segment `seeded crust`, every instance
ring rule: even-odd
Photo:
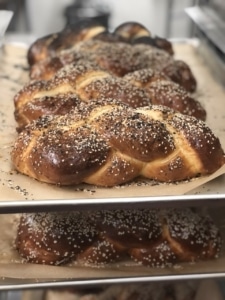
[[[196,90],[197,86],[197,82],[191,71],[190,67],[183,61],[179,60],[173,60],[175,61],[171,62],[161,69],[161,71],[173,81],[181,86],[186,90],[190,92],[194,92]]]
[[[137,22],[124,22],[115,28],[114,33],[116,35],[121,37],[125,40],[129,42],[131,42],[139,38],[144,37],[149,37],[151,36],[151,32],[145,27],[141,24]]]
[[[151,104],[162,105],[169,107],[182,113],[186,115],[193,116],[197,118],[202,120],[206,120],[206,112],[200,103],[200,102],[193,98],[183,87],[169,79],[164,72],[153,71],[153,69],[147,68],[146,69],[138,70],[134,72],[127,74],[124,78],[125,80],[138,87],[143,88],[151,100]]]
[[[54,111],[46,108],[50,105],[59,107],[62,100],[63,114],[66,106],[69,113],[76,106],[76,102],[71,101],[71,97],[87,103],[93,99],[104,99],[113,98],[127,104],[133,108],[142,107],[150,104],[164,105],[174,109],[182,113],[196,117],[205,121],[206,116],[206,112],[199,102],[177,84],[171,81],[162,73],[148,69],[144,69],[134,72],[128,74],[122,78],[114,76],[100,68],[94,63],[81,60],[74,64],[69,64],[60,69],[51,80],[45,81],[46,80],[35,81],[27,84],[14,96],[15,110],[15,117],[19,128],[22,128],[31,121],[42,115],[48,115]],[[59,114],[61,109],[59,109],[54,112]],[[69,100],[67,106],[65,103],[67,99]],[[50,100],[50,104],[46,103]]]
[[[109,32],[107,28],[98,24],[94,22],[86,21],[82,21],[77,23],[75,28],[66,28],[60,32],[54,33],[47,36],[42,37],[38,39],[33,43],[29,49],[28,54],[28,62],[30,66],[36,63],[49,57],[55,57],[63,51],[69,49],[73,49],[78,43],[82,41],[86,41],[91,39],[113,43],[121,42],[129,44],[142,43],[147,44],[150,47],[151,46],[155,48],[163,49],[172,55],[173,51],[171,43],[165,39],[157,37],[153,37],[148,29],[141,24],[136,22],[126,22],[119,25],[113,32]],[[141,39],[149,38],[148,42],[146,43],[146,40]]]
[[[32,65],[30,69],[30,77],[32,80],[51,79],[57,71],[67,64],[72,63],[77,63],[80,59],[94,63],[104,70],[116,76],[122,77],[129,73],[146,68],[150,68],[156,71],[164,72],[168,78],[182,86],[185,89],[190,92],[195,91],[197,85],[196,80],[189,66],[185,62],[176,60],[167,52],[152,46],[141,43],[131,44],[119,41],[114,43],[100,40],[95,38],[82,42],[78,43],[71,49],[65,51],[61,51],[57,56],[50,56],[43,60],[41,60],[37,63]]]
[[[33,263],[59,265],[64,264],[70,261],[77,261],[82,264],[87,265],[99,265],[103,266],[110,263],[131,259],[140,264],[152,267],[164,267],[183,262],[195,262],[201,260],[208,260],[218,257],[221,247],[221,239],[219,230],[209,216],[197,214],[190,209],[169,209],[161,210],[157,209],[149,210],[114,210],[108,211],[86,212],[47,213],[25,214],[22,215],[18,229],[16,243],[16,247],[21,255],[25,260]]]
[[[16,130],[21,131],[24,126],[29,123],[33,120],[35,120],[44,115],[64,115],[71,111],[71,109],[75,108],[81,101],[79,97],[75,94],[70,92],[65,94],[64,93],[60,93],[54,96],[47,96],[39,97],[27,102],[20,110],[16,110],[14,114],[19,126]]]
[[[219,141],[205,123],[193,117],[183,115],[163,106],[149,106],[135,109],[112,99],[100,101],[91,101],[89,105],[81,103],[69,114],[62,116],[46,116],[27,126],[19,135],[12,150],[12,162],[18,171],[41,181],[63,185],[73,185],[83,182],[100,186],[113,186],[130,181],[139,176],[164,182],[170,182],[182,180],[213,173],[224,164],[224,154]]]
[[[134,52],[134,47],[126,43],[119,42],[113,43],[103,41],[95,39],[92,39],[87,41],[79,43],[71,49],[66,51],[61,52],[60,55],[53,57],[49,57],[44,60],[42,60],[38,63],[33,65],[30,69],[30,77],[32,80],[47,79],[51,79],[57,71],[67,64],[71,63],[75,63],[82,59],[96,64],[103,70],[107,71],[116,76],[121,77],[130,72],[146,67],[146,61],[149,58],[142,53],[137,54],[135,50]]]
[[[88,218],[83,215],[79,212],[67,212],[63,213],[56,213],[24,214],[21,219],[18,229],[18,232],[16,240],[16,246],[21,256],[34,263],[45,264],[52,264],[57,265],[64,264],[72,259],[76,255],[93,243],[97,236],[97,232],[95,228],[91,223]]]
[[[103,26],[98,26],[100,25],[85,22],[78,24],[77,28],[69,28],[69,27],[65,29],[60,32],[54,33],[40,38],[35,41],[30,47],[28,51],[27,57],[29,65],[33,65],[35,63],[48,57],[52,57],[64,50],[73,47],[77,43],[81,41],[87,40],[102,32],[103,32],[107,29]]]
[[[174,60],[173,55],[174,51],[172,45],[168,40],[158,37],[153,37],[148,29],[140,23],[134,22],[126,22],[119,25],[113,32],[109,32],[105,27],[89,22],[81,22],[74,28],[67,28],[60,32],[40,38],[33,43],[28,51],[28,62],[30,66],[30,78],[33,80],[49,79],[61,68],[68,63],[74,63],[81,59],[91,61],[99,65],[102,69],[112,73],[114,75],[121,77],[131,72],[148,67],[158,71],[164,71],[171,80],[179,84],[189,92],[195,91],[196,87],[196,80],[189,66],[185,62]]]

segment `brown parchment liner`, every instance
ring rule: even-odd
[[[28,74],[26,60],[26,48],[10,45],[6,45],[4,52],[0,57],[0,95],[1,99],[0,112],[0,201],[56,199],[95,199],[107,197],[126,197],[180,195],[207,191],[213,193],[225,193],[225,166],[212,175],[177,184],[157,184],[153,182],[143,182],[139,185],[135,183],[113,188],[101,188],[85,185],[63,188],[38,182],[14,171],[10,161],[10,151],[16,136],[14,115],[13,96],[28,80]],[[225,268],[225,260],[224,251],[219,259],[207,262],[200,262],[196,264],[185,264],[168,269],[154,269],[137,266],[129,263],[111,265],[102,269],[75,265],[65,266],[46,266],[23,263],[13,247],[19,215],[0,215],[0,228],[4,228],[0,240],[0,278],[32,278],[38,281],[53,280],[67,278],[96,278],[150,275],[181,274],[208,272],[223,272]],[[198,81],[196,96],[205,107],[208,113],[207,122],[215,134],[220,138],[221,144],[225,149],[224,122],[225,117],[224,98],[224,90],[207,68],[206,64],[196,52],[195,47],[190,43],[174,45],[177,58],[185,60],[191,67]]]
[[[135,183],[113,188],[98,188],[88,185],[82,185],[70,187],[60,187],[38,182],[14,171],[10,161],[10,154],[11,148],[16,136],[14,114],[13,98],[15,94],[28,80],[28,75],[26,59],[26,53],[27,49],[13,45],[6,45],[4,53],[0,59],[0,75],[1,81],[0,86],[1,90],[0,123],[0,185],[1,191],[0,200],[8,201],[12,200],[67,199],[92,199],[118,197],[164,196],[167,195],[182,195],[190,192],[197,188],[201,187],[208,182],[212,182],[213,179],[225,173],[225,166],[212,175],[177,184],[156,184],[155,182],[145,181],[140,184]],[[176,58],[185,60],[191,67],[198,81],[198,88],[196,93],[196,97],[205,107],[208,113],[207,122],[215,134],[219,137],[224,148],[225,148],[225,138],[224,134],[225,128],[224,124],[225,116],[224,100],[225,96],[224,90],[220,84],[216,81],[204,62],[196,52],[195,47],[191,44],[175,44]],[[216,189],[216,192],[225,193],[225,188],[220,185],[221,192]]]

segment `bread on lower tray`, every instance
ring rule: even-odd
[[[89,212],[41,213],[30,213],[22,215],[18,229],[16,241],[16,247],[20,255],[28,262],[41,264],[60,265],[74,261],[82,265],[97,266],[104,266],[115,262],[132,261],[136,264],[159,268],[166,267],[185,262],[194,262],[214,259],[218,257],[220,252],[222,242],[219,230],[212,219],[207,215],[198,213],[188,208],[183,209],[148,209],[108,210]]]
[[[198,282],[188,281],[189,282],[155,283],[147,283],[131,284],[120,285],[102,286],[90,288],[82,289],[77,289],[72,287],[67,289],[58,289],[46,290],[44,296],[44,300],[58,300],[62,299],[67,300],[166,300],[195,300],[197,295],[200,284]]]

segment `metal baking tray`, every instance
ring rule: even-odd
[[[151,268],[137,265],[131,262],[116,263],[100,268],[71,264],[63,266],[50,266],[30,264],[21,262],[15,249],[11,249],[10,245],[15,234],[16,226],[14,225],[10,228],[9,224],[12,223],[9,219],[14,217],[14,215],[4,215],[5,219],[0,221],[8,225],[8,233],[3,233],[1,238],[6,240],[5,245],[1,245],[0,250],[1,255],[8,249],[5,259],[1,258],[0,265],[0,290],[27,289],[40,288],[67,287],[71,286],[76,287],[82,287],[94,285],[104,285],[148,282],[164,281],[204,279],[213,278],[225,278],[225,223],[224,219],[225,207],[220,209],[214,208],[207,209],[209,214],[211,215],[220,229],[223,241],[220,257],[218,259],[193,263],[182,263],[166,268]]]
[[[129,262],[112,264],[101,268],[97,268],[85,266],[81,266],[74,264],[63,266],[48,266],[23,263],[17,259],[18,255],[15,250],[11,249],[10,244],[15,234],[16,226],[9,226],[10,223],[9,218],[14,219],[14,215],[5,215],[5,220],[1,220],[1,228],[3,223],[8,225],[7,228],[8,233],[3,233],[1,238],[7,241],[0,249],[1,254],[8,249],[5,259],[1,258],[0,267],[0,290],[25,289],[55,287],[63,287],[72,286],[83,287],[93,285],[107,285],[121,283],[138,283],[145,282],[166,281],[213,278],[221,278],[225,277],[225,245],[223,244],[220,257],[215,260],[200,262],[192,264],[188,263],[184,263],[176,265],[170,268],[163,268],[163,269],[143,267]],[[222,210],[210,209],[209,212],[212,216],[219,227],[224,241],[225,241],[225,225],[224,220],[225,206]]]
[[[223,207],[217,211],[221,211],[225,206],[225,176],[223,171],[219,177],[199,185],[194,183],[190,188],[187,183],[179,184],[179,193],[176,185],[160,186],[142,183],[141,185],[110,189],[100,189],[90,186],[83,186],[68,188],[60,188],[41,183],[14,172],[10,163],[9,154],[15,133],[16,126],[13,115],[13,96],[27,80],[27,67],[25,59],[26,49],[15,45],[6,45],[4,56],[0,57],[0,70],[2,99],[0,109],[0,214],[42,211],[67,210],[75,209],[124,208],[158,206],[200,206]],[[65,279],[59,276],[53,271],[54,275],[51,279],[42,278],[22,278],[6,276],[0,280],[0,290],[26,289],[39,288],[95,285],[174,280],[201,279],[225,277],[225,259],[222,255],[221,260],[188,266],[184,268],[175,268],[168,270],[155,269],[152,273],[148,270],[123,270],[116,268],[107,274],[100,270],[96,273],[89,272],[89,276],[83,276],[80,270],[71,270],[71,276]],[[199,82],[197,96],[204,104],[208,113],[207,121],[214,131],[221,139],[221,143],[225,147],[224,126],[225,111],[224,104],[224,90],[209,71],[206,64],[196,52],[197,42],[192,40],[174,44],[177,58],[183,59],[190,64]],[[10,270],[16,270],[16,264],[6,266]]]
[[[70,287],[77,288],[75,287],[82,288],[95,286],[101,286],[121,284],[131,284],[140,283],[170,281],[195,280],[216,279],[225,277],[225,272],[221,273],[207,273],[203,274],[201,273],[181,275],[161,276],[149,276],[141,277],[107,278],[101,278],[85,280],[86,279],[80,280],[70,280],[50,281],[36,282],[36,280],[16,279],[5,278],[4,281],[0,282],[0,291],[25,290],[37,289],[56,288],[65,288]]]
[[[190,206],[201,205],[223,205],[225,202],[225,167],[218,177],[212,180],[213,176],[209,178],[195,180],[178,184],[160,185],[154,182],[144,182],[113,188],[98,188],[87,185],[82,185],[75,187],[66,187],[62,188],[38,182],[32,179],[17,173],[13,170],[10,160],[10,150],[16,136],[16,124],[14,118],[13,96],[28,80],[28,73],[26,59],[26,47],[19,46],[16,44],[9,44],[5,46],[3,55],[0,58],[1,63],[0,68],[1,85],[0,130],[0,213],[13,213],[25,211],[60,210],[65,209],[92,209],[102,207],[122,207],[126,209],[127,205],[134,207],[141,207],[161,205],[186,205]],[[208,68],[206,63],[197,52],[198,44],[197,40],[187,40],[174,43],[174,46],[177,59],[182,59],[190,65],[198,81],[198,88],[195,96],[202,102],[208,113],[207,121],[209,125],[213,130],[215,134],[219,136],[223,146],[225,149],[224,122],[225,115],[224,96],[224,90],[221,84],[216,80]]]

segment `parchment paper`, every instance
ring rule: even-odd
[[[9,154],[16,135],[16,125],[13,114],[14,109],[13,104],[13,96],[28,79],[25,59],[26,49],[12,45],[5,46],[5,55],[0,57],[0,89],[1,87],[0,125],[0,200],[13,201],[11,200],[54,199],[64,199],[114,197],[176,195],[182,195],[200,187],[207,187],[207,181],[211,184],[212,192],[219,193],[214,187],[213,183],[219,181],[222,194],[225,190],[224,180],[225,166],[211,176],[197,179],[190,182],[185,182],[178,184],[160,184],[145,182],[108,189],[98,188],[86,185],[79,186],[68,188],[63,188],[41,183],[15,172],[10,162],[10,158]],[[59,267],[38,265],[23,263],[14,247],[14,242],[19,215],[0,215],[0,228],[4,228],[1,234],[0,241],[0,276],[4,283],[4,278],[18,278],[35,279],[36,282],[40,281],[76,278],[97,278],[130,276],[153,275],[188,274],[206,272],[225,272],[225,263],[224,248],[220,258],[216,260],[194,264],[183,264],[172,268],[160,269],[154,269],[142,267],[129,263],[111,265],[103,269],[90,267],[85,267],[73,264]],[[197,98],[203,103],[208,113],[207,123],[219,137],[224,148],[225,147],[224,126],[225,113],[224,102],[224,90],[215,80],[213,74],[210,74],[205,62],[200,58],[191,44],[179,45],[174,46],[177,54],[177,58],[181,58],[188,62],[198,80],[198,90],[196,94]],[[220,211],[222,215],[220,219],[216,217],[216,221],[222,220],[224,212]],[[218,224],[224,231],[224,225],[222,221]]]
[[[113,188],[100,188],[89,185],[82,185],[70,187],[60,187],[38,182],[14,171],[10,161],[10,151],[17,134],[15,130],[16,126],[13,113],[14,112],[13,99],[15,94],[28,80],[28,75],[26,59],[26,48],[21,47],[14,45],[6,45],[4,54],[0,59],[0,78],[1,82],[0,107],[0,190],[1,188],[0,200],[9,201],[21,200],[62,199],[95,199],[117,197],[165,196],[168,195],[182,195],[203,186],[207,188],[205,184],[225,173],[225,165],[213,175],[177,184],[159,184],[153,181],[145,180]],[[191,44],[178,44],[174,46],[175,48],[176,58],[185,60],[191,67],[198,81],[198,87],[196,96],[206,108],[208,115],[207,122],[215,134],[219,137],[224,148],[225,148],[224,123],[225,116],[224,99],[224,90],[220,84],[216,81],[204,62],[195,51],[195,47]],[[216,187],[215,192],[211,184],[211,193],[225,193],[225,175],[222,180],[224,184],[220,184],[220,192]]]

